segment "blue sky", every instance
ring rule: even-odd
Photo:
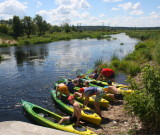
[[[99,25],[120,26],[141,27],[145,26],[146,27],[153,27],[160,26],[160,0],[0,0],[0,19],[4,19],[6,20],[13,17],[14,14],[21,17],[28,16],[35,17],[35,14],[38,14],[42,16],[44,20],[45,20],[53,25],[60,25],[66,22],[72,25],[84,25],[95,26]]]

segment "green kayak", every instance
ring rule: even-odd
[[[96,135],[95,133],[89,130],[83,126],[75,126],[72,124],[68,124],[66,123],[65,125],[61,125],[57,123],[57,122],[63,117],[55,113],[45,109],[41,107],[26,101],[22,100],[21,102],[23,106],[23,107],[29,116],[35,121],[41,125],[45,126],[46,127],[54,128],[65,131],[74,133],[84,135]]]
[[[74,111],[72,105],[70,104],[69,103],[65,95],[62,96],[62,99],[57,98],[55,92],[57,91],[55,90],[51,90],[52,97],[55,102],[61,109],[67,113],[67,114],[72,115],[73,111]],[[92,110],[88,107],[84,107],[86,108],[83,108],[83,110],[81,110],[82,119],[91,123],[98,125],[100,125],[101,121],[102,120],[100,116],[98,115]],[[80,105],[82,108],[83,104],[81,104],[81,103],[77,101]]]

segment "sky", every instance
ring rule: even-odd
[[[25,16],[31,16],[33,19],[37,13],[38,14],[43,17],[44,20],[53,25],[60,25],[64,23],[68,23],[75,26],[79,25],[84,26],[113,26],[136,27],[155,27],[160,26],[160,0],[0,0],[0,20],[7,20],[11,18],[15,15],[19,16],[21,19]]]

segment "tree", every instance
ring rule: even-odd
[[[43,27],[43,19],[40,15],[36,15],[34,19],[34,21],[38,28],[39,35],[42,35]]]
[[[8,34],[9,30],[9,29],[6,24],[0,24],[0,33]]]
[[[63,27],[65,32],[67,33],[71,31],[71,29],[68,23],[66,23],[61,27]]]
[[[28,37],[29,38],[30,38],[30,34],[33,32],[34,28],[34,24],[32,18],[29,16],[25,16],[23,20],[22,21],[24,30]]]
[[[18,16],[14,16],[13,18],[13,22],[12,27],[13,33],[16,38],[21,35],[22,35],[23,31],[22,24],[20,18]]]

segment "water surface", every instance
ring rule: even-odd
[[[68,41],[61,41],[43,44],[32,45],[28,46],[0,48],[0,54],[4,55],[7,59],[7,60],[0,62],[0,121],[15,120],[30,122],[28,118],[25,117],[24,112],[20,104],[20,99],[26,100],[41,106],[52,111],[56,112],[61,113],[53,104],[50,93],[50,90],[52,86],[52,83],[63,77],[71,78],[75,78],[78,73],[85,73],[88,69],[93,68],[95,61],[101,58],[108,62],[110,61],[113,55],[117,56],[121,59],[129,53],[133,51],[135,44],[137,44],[138,40],[130,38],[123,33],[111,36],[117,39],[116,40],[112,38],[111,40],[84,39],[76,39]],[[125,83],[126,76],[124,74],[120,74],[116,77],[116,81],[120,83]],[[123,43],[123,45],[120,44]]]

